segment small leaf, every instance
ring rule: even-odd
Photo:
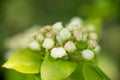
[[[99,70],[97,66],[96,68],[96,65],[89,63],[85,63],[83,67],[83,73],[85,80],[110,80],[100,69]]]
[[[40,71],[39,72],[42,61],[40,58],[40,55],[37,53],[33,51],[28,48],[26,48],[13,54],[8,60],[2,67],[8,68],[9,69],[13,69],[19,72],[26,73],[39,73]]]
[[[47,53],[44,61],[42,64],[41,69],[41,74],[42,80],[60,80],[64,79],[70,75],[75,69],[77,65],[76,63],[72,62],[59,59],[60,60],[56,60],[52,58],[50,58],[52,57],[48,54]]]

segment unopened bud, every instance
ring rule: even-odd
[[[57,33],[63,28],[62,23],[63,22],[55,22],[57,23],[53,24],[53,30],[56,34]]]
[[[95,51],[97,53],[99,53],[101,48],[98,44],[97,47],[94,49],[92,50]]]
[[[49,38],[51,38],[55,36],[55,33],[52,31],[49,32],[45,35]]]
[[[95,33],[90,33],[89,36],[89,38],[93,40],[97,40],[97,34]]]
[[[88,39],[88,34],[86,33],[84,33],[82,37],[82,41],[87,41]]]
[[[30,49],[38,51],[40,50],[40,46],[38,42],[36,41],[34,41],[30,43],[29,46]]]
[[[76,17],[72,19],[70,23],[71,24],[78,27],[78,29],[80,29],[82,24],[82,19],[81,19],[77,17]]]
[[[68,24],[67,27],[70,31],[74,31],[78,29],[78,27],[77,26],[72,24]]]
[[[57,42],[60,44],[64,43],[63,42],[60,36],[57,35],[56,38]]]
[[[39,31],[39,32],[44,34],[45,32],[46,34],[46,30],[43,28],[42,27]]]
[[[66,40],[70,38],[71,36],[71,35],[70,31],[66,28],[65,28],[61,30],[59,34],[62,39],[62,40]]]
[[[36,39],[37,41],[42,42],[44,40],[44,36],[40,33],[38,35],[37,33]]]
[[[89,40],[88,42],[88,46],[91,50],[92,49],[96,48],[97,44],[98,43],[94,40]]]
[[[49,38],[46,38],[44,41],[42,46],[47,49],[51,49],[54,45],[54,43],[53,39]]]
[[[80,41],[82,38],[82,33],[80,31],[76,30],[76,32],[75,30],[73,34],[77,41]]]
[[[49,31],[52,30],[52,26],[48,25],[43,27],[45,28],[44,29]]]
[[[80,29],[82,33],[87,33],[87,31],[86,27],[81,27],[81,29]]]
[[[90,23],[87,27],[87,30],[90,32],[94,32],[95,30],[95,26],[91,24]]]
[[[94,54],[93,51],[89,50],[85,50],[83,51],[82,52],[82,57],[87,60],[90,60],[94,58]]]
[[[68,41],[65,45],[64,47],[66,51],[67,50],[69,52],[74,52],[76,50],[76,46],[75,45],[72,41]]]
[[[51,51],[51,56],[56,59],[57,58],[61,58],[67,55],[67,54],[64,48],[62,47],[58,47],[60,48],[53,48]]]

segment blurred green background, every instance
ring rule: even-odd
[[[101,36],[100,36],[100,44],[102,48],[101,54],[104,55],[103,57],[106,56],[105,58],[108,58],[108,63],[109,65],[106,64],[102,64],[107,67],[115,66],[113,70],[108,69],[109,72],[112,73],[112,71],[114,71],[113,74],[110,74],[110,75],[115,75],[115,76],[112,76],[116,78],[113,78],[114,80],[120,80],[119,75],[120,75],[120,0],[0,0],[0,65],[2,65],[5,61],[3,56],[5,55],[6,49],[3,44],[6,39],[26,30],[36,24],[45,25],[55,23],[56,21],[62,21],[64,24],[70,21],[69,21],[71,18],[78,16],[81,17],[83,20],[91,21],[91,20],[97,21],[97,20],[100,20],[100,22],[102,22],[101,29],[102,29]],[[2,68],[0,68],[0,80],[4,80],[5,77],[5,69]],[[114,74],[114,72],[115,72],[114,69],[118,72],[116,72],[117,74]],[[11,80],[9,78],[5,80]],[[104,63],[105,60],[103,59],[103,63]]]

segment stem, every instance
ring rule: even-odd
[[[35,80],[43,80],[39,77],[41,76],[35,75]]]

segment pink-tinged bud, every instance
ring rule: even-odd
[[[95,33],[90,33],[89,36],[89,38],[93,40],[97,40],[97,34]]]
[[[75,30],[73,34],[77,41],[80,41],[82,38],[82,33],[80,31],[76,30],[76,32]]]
[[[44,40],[44,36],[40,33],[36,36],[36,40],[40,42],[42,42]]]
[[[92,49],[96,48],[97,44],[98,43],[94,40],[89,40],[88,42],[88,46],[91,50]]]
[[[78,29],[78,27],[77,26],[72,24],[68,24],[67,28],[71,31],[74,31]]]
[[[66,28],[65,28],[61,30],[59,34],[62,39],[62,40],[66,40],[70,38],[71,36],[71,35],[70,31]]]
[[[69,52],[74,52],[76,50],[76,46],[75,45],[72,41],[68,41],[65,45],[64,47],[66,51],[67,50]]]
[[[44,29],[49,31],[52,30],[52,26],[48,25],[43,27],[45,28]]]
[[[56,34],[52,31],[49,32],[45,35],[49,38],[53,38],[55,35]]]
[[[53,39],[49,38],[46,38],[44,41],[42,46],[47,49],[51,49],[54,45],[54,43]]]

